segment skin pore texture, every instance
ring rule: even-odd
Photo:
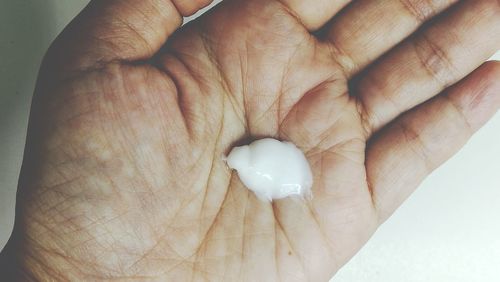
[[[211,1],[125,0],[92,1],[52,44],[43,62],[33,102],[23,166],[19,182],[15,229],[0,259],[0,270],[14,280],[246,281],[327,281],[346,263],[430,172],[453,155],[500,107],[500,68],[498,62],[483,63],[500,47],[500,3],[496,0],[395,0],[379,1],[281,0],[227,0],[197,20],[178,30],[183,16],[193,14]],[[289,198],[267,202],[259,201],[226,165],[221,156],[227,155],[232,147],[267,137],[293,142],[306,156],[313,174],[312,200]]]

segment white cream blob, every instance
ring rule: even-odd
[[[236,170],[240,179],[247,188],[254,192],[259,199],[270,201],[287,197],[291,195],[307,196],[311,194],[311,189],[313,182],[312,173],[309,164],[302,151],[297,148],[293,143],[287,142],[283,142],[270,138],[255,141],[249,145],[233,148],[226,160],[229,167]]]

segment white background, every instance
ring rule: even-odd
[[[416,193],[382,226],[371,240],[332,280],[338,282],[368,281],[373,282],[411,282],[415,281],[438,282],[500,281],[500,113],[477,134],[459,154],[428,178]],[[89,1],[85,0],[2,0],[0,12],[0,249],[6,243],[13,224],[15,190],[22,157],[30,99],[33,91],[37,70],[44,52],[50,43],[66,24]],[[494,57],[500,60],[500,52]]]

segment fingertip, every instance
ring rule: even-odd
[[[201,9],[205,8],[206,7],[214,1],[210,0],[178,0],[176,1],[172,1],[175,6],[182,16],[186,16],[185,17],[194,15],[197,12]]]
[[[448,98],[461,110],[474,130],[478,129],[488,121],[500,108],[500,61],[488,61],[481,66],[468,76],[449,90],[447,94]]]
[[[482,72],[485,76],[485,78],[497,87],[500,87],[500,61],[496,60],[492,60],[486,62],[481,66]]]

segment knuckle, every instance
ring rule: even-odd
[[[493,13],[496,15],[500,15],[500,0],[477,0],[479,1],[474,1],[474,3],[478,9],[483,11],[487,13]]]
[[[448,57],[445,50],[433,39],[424,33],[423,33],[413,42],[416,54],[422,66],[429,74],[432,77],[440,83],[443,88],[449,86],[457,75],[453,62]]]
[[[434,5],[432,4],[430,0],[399,0],[403,6],[404,10],[405,9],[414,17],[420,22],[423,22],[428,19],[431,15],[435,13],[436,9]]]
[[[431,173],[438,165],[435,161],[433,157],[434,153],[426,144],[428,144],[422,135],[419,129],[415,127],[410,120],[404,120],[396,125],[400,127],[400,130],[404,143],[407,144],[412,151],[413,155],[418,159],[426,170],[427,173]]]

